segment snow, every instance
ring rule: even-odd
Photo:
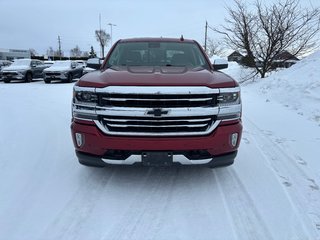
[[[320,53],[315,53],[290,68],[279,71],[267,78],[244,84],[242,88],[244,130],[239,153],[234,165],[226,168],[211,169],[192,167],[171,168],[115,167],[99,169],[81,166],[77,161],[72,143],[70,131],[72,84],[63,84],[59,83],[47,85],[40,80],[29,84],[23,83],[0,84],[0,240],[43,239],[182,239],[279,240],[320,240],[320,234],[320,123],[317,117],[319,113],[319,69]],[[239,80],[246,70],[233,63],[226,71]]]

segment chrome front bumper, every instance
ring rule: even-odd
[[[195,160],[191,160],[187,158],[183,155],[173,155],[173,160],[172,165],[201,166],[217,167],[229,165],[233,163],[237,155],[237,151],[232,152],[210,158]],[[113,165],[122,165],[129,166],[138,165],[142,165],[142,155],[132,155],[125,160],[118,160],[103,158],[96,156],[76,151],[77,157],[80,163],[87,166],[102,167]]]

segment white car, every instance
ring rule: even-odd
[[[75,78],[80,78],[83,74],[83,67],[78,64],[78,63],[74,61],[67,60],[65,61],[55,61],[53,65],[43,71],[45,84],[46,83],[50,83],[51,81],[58,80],[65,82],[71,82]]]

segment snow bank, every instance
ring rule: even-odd
[[[268,101],[272,101],[276,100],[285,106],[296,111],[299,114],[305,116],[309,119],[320,123],[320,67],[320,51],[317,51],[291,67],[287,69],[281,70],[273,73],[268,77],[264,79],[260,79],[257,84],[254,84],[248,87],[259,92]]]
[[[271,73],[269,77],[263,79],[257,78],[253,82],[242,84],[242,87],[252,91],[256,92],[267,101],[275,101],[280,103],[286,107],[295,111],[300,115],[304,116],[308,119],[320,123],[320,50],[303,59],[296,64],[289,68],[276,71]],[[223,71],[241,83],[253,76],[251,70],[241,66],[235,62],[229,62],[229,68]]]

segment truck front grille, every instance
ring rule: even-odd
[[[193,107],[204,107],[215,106],[217,103],[217,95],[215,94],[161,94],[152,95],[150,94],[116,94],[105,94],[101,95],[100,100],[100,105],[103,106],[129,107],[158,108],[179,108],[184,107],[188,108]]]
[[[163,117],[159,118],[153,117],[134,117],[112,116],[103,116],[100,121],[105,128],[111,132],[122,133],[124,134],[129,133],[161,134],[165,135],[168,134],[186,133],[204,132],[209,129],[212,124],[214,120],[213,116],[187,117]]]
[[[217,127],[221,120],[217,120],[219,109],[217,102],[217,98],[219,93],[219,89],[213,89],[206,87],[151,87],[141,86],[133,87],[111,86],[104,88],[97,88],[93,91],[96,96],[97,102],[92,105],[85,105],[75,102],[74,107],[75,118],[82,119],[86,119],[90,118],[102,132],[109,135],[132,136],[200,136],[209,134]],[[82,87],[82,91],[86,92],[88,89]]]

